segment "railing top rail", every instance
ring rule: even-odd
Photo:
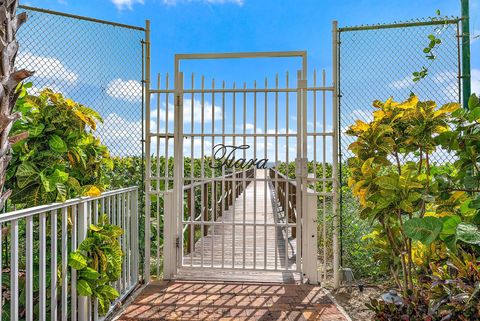
[[[293,185],[296,186],[296,182],[292,179],[283,174],[279,171],[274,168],[270,168],[270,170],[276,173],[276,175],[282,179],[283,179],[288,183]]]
[[[100,196],[92,197],[82,197],[68,200],[62,203],[55,203],[33,207],[15,211],[5,213],[0,215],[0,223],[3,223],[24,218],[46,212],[60,209],[66,207],[76,205],[90,201],[100,199],[111,196],[130,192],[138,190],[138,186],[131,186],[133,187],[124,188],[111,191],[103,192]]]
[[[199,182],[187,185],[184,186],[183,189],[186,190],[199,186],[211,183],[216,181],[220,181],[225,178],[233,177],[233,175],[236,175],[246,173],[249,171],[253,170],[255,168],[251,168],[246,170],[227,174],[223,176],[213,177],[207,180],[203,179]],[[195,177],[192,179],[195,180]]]

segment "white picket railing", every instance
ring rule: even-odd
[[[106,213],[111,223],[123,227],[124,233],[120,240],[124,254],[121,279],[113,285],[120,294],[120,300],[130,293],[139,282],[138,211],[138,187],[130,187],[104,193],[97,197],[85,197],[69,200],[63,203],[57,203],[0,214],[0,272],[0,280],[10,277],[7,288],[0,286],[0,297],[4,303],[0,305],[0,320],[65,320],[81,321],[98,320],[98,304],[85,297],[78,296],[76,289],[76,271],[68,267],[68,255],[85,239],[89,225],[97,223],[100,216]],[[9,293],[4,296],[1,291]],[[7,296],[10,301],[2,299]]]

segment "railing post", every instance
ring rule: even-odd
[[[292,186],[291,189],[291,195],[290,193],[291,198],[289,201],[289,207],[288,205],[289,211],[289,222],[295,223],[296,224],[297,222],[297,218],[295,218],[295,215],[298,215],[299,211],[297,207],[297,186]],[[292,237],[296,239],[297,233],[297,227],[295,224],[292,228]],[[297,213],[294,212],[296,211]]]
[[[208,188],[208,183],[205,183],[205,189],[204,196],[202,202],[203,212],[203,216],[202,221],[204,222],[208,220],[209,220],[208,215],[209,208],[208,207],[208,192],[209,186]],[[203,232],[203,236],[206,236],[208,233],[208,228],[204,227]]]
[[[309,284],[318,284],[317,261],[317,193],[311,191],[307,191],[306,200],[307,201],[306,208],[306,212],[303,220],[302,221],[302,230],[304,231],[302,234],[302,269],[303,277],[307,279]]]
[[[132,258],[131,263],[132,261],[131,274],[132,272],[131,278],[134,284],[138,283],[139,271],[139,241],[138,243],[139,237],[139,229],[138,206],[138,189],[131,192],[132,198],[130,203],[131,209],[131,246]]]
[[[88,223],[88,218],[89,202],[85,201],[78,205],[78,222],[77,239],[78,241],[77,246],[81,244],[81,242],[85,239],[87,235]],[[78,320],[86,320],[84,321],[90,320],[88,313],[88,302],[89,298],[85,296],[78,296]]]
[[[176,237],[177,233],[176,216],[174,212],[174,207],[175,199],[173,191],[166,191],[164,194],[164,280],[170,280],[173,276],[176,270]]]
[[[191,208],[193,203],[192,200],[192,188],[188,188],[190,189],[187,189],[187,199],[186,206],[187,212],[190,217],[191,218],[194,212],[195,211]],[[186,233],[187,231],[186,244],[186,252],[184,253],[190,253],[191,245],[191,238],[192,230],[191,230],[193,226],[190,223],[187,228]]]

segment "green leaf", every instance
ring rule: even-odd
[[[388,176],[382,176],[375,179],[375,182],[380,188],[390,190],[396,190],[398,187],[398,180],[395,178]]]
[[[478,176],[466,176],[463,181],[465,188],[470,189],[476,189],[478,186],[480,182]]]
[[[457,227],[462,221],[460,217],[455,215],[455,216],[448,217],[443,223],[443,225],[442,230],[440,234],[440,238],[443,240],[449,236],[451,235],[455,235],[456,233]]]
[[[476,94],[472,94],[469,98],[468,104],[469,110],[472,110],[477,107],[480,107],[480,101]]]
[[[399,205],[402,210],[408,213],[412,213],[414,210],[412,203],[406,200],[402,200]]]
[[[94,269],[87,266],[79,272],[79,277],[82,278],[91,280],[95,280],[99,278],[100,277],[100,273]]]
[[[68,151],[67,146],[63,139],[60,136],[56,135],[52,135],[49,141],[48,142],[49,145],[52,150],[59,153],[64,153]]]
[[[69,175],[69,174],[65,172],[58,169],[56,169],[53,174],[49,176],[49,180],[50,180],[54,183],[63,183],[67,182]]]
[[[72,252],[69,254],[68,265],[71,267],[77,270],[80,270],[86,267],[87,265],[87,259],[85,256],[78,252]]]
[[[32,182],[36,180],[38,174],[34,166],[27,162],[22,162],[18,167],[16,173],[18,187],[22,189],[28,185]]]
[[[110,300],[114,300],[119,297],[119,294],[117,290],[112,287],[108,285],[104,285],[99,287],[96,289],[97,292],[106,298]]]
[[[480,232],[479,228],[475,225],[467,223],[460,223],[457,227],[457,236],[458,240],[462,241],[468,244],[480,245]]]
[[[457,240],[457,239],[456,235],[448,235],[444,240],[445,244],[448,249],[454,253],[456,253],[458,252],[456,244]]]
[[[57,201],[64,202],[67,200],[67,190],[66,186],[62,183],[56,183],[55,186],[58,193],[57,196]]]
[[[17,169],[16,176],[18,176],[22,177],[36,175],[37,173],[33,165],[27,162],[24,162],[20,164]]]
[[[438,218],[434,217],[425,217],[421,218],[413,218],[405,222],[403,227],[406,235],[412,239],[417,240],[426,245],[428,245],[435,241],[442,230],[443,224]]]
[[[480,119],[480,107],[476,107],[472,109],[468,116],[469,121],[471,121],[472,122],[477,120]]]
[[[45,127],[46,126],[42,123],[34,125],[30,125],[28,129],[29,137],[36,137],[40,136],[43,131]]]
[[[77,291],[78,295],[83,296],[91,296],[93,293],[92,289],[90,285],[86,280],[80,279],[78,280],[77,281]]]

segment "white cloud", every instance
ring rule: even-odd
[[[133,5],[137,3],[140,4],[144,4],[144,0],[111,0],[118,10],[122,10],[126,9],[131,10],[133,9]]]
[[[58,86],[53,84],[49,84],[38,87],[39,86],[33,86],[27,90],[28,94],[36,96],[40,94],[41,91],[47,88],[48,88],[55,92],[64,94],[62,95],[66,97],[68,97],[69,96],[67,91],[65,90],[64,90]]]
[[[223,119],[222,108],[216,105],[212,106],[211,102],[205,101],[203,107],[204,123],[208,123],[212,122],[212,112],[214,113],[214,117],[215,121],[219,121]],[[202,123],[202,104],[200,100],[195,99],[193,102],[193,123]],[[192,99],[184,99],[184,104],[183,119],[184,123],[191,123],[192,117]],[[159,111],[153,107],[151,114],[153,118],[159,118],[161,122],[166,121],[166,112],[165,103],[163,103],[163,107]],[[168,119],[171,123],[174,119],[174,108],[173,104],[169,103],[168,113]]]
[[[458,75],[454,72],[442,72],[435,74],[433,77],[433,81],[438,84],[447,83],[445,82],[450,82],[454,81],[456,83],[458,80]]]
[[[130,80],[116,79],[111,81],[107,86],[106,92],[110,97],[126,101],[133,102],[137,102],[141,101],[142,95],[142,86],[140,82],[135,80]]]
[[[407,88],[413,85],[414,83],[411,76],[409,76],[399,80],[395,81],[389,84],[388,87],[395,89],[402,89]]]
[[[58,80],[66,82],[71,84],[76,83],[78,79],[78,75],[73,71],[66,66],[58,59],[54,57],[40,56],[27,52],[20,52],[17,58],[17,68],[22,69],[35,70],[35,77],[54,80]]]
[[[477,93],[475,94],[480,95],[480,69],[472,69],[471,72],[471,92],[473,93]]]
[[[142,133],[142,120],[134,120],[130,121],[123,118],[117,114],[112,113],[105,117],[103,124],[99,123],[95,132],[95,136],[99,137],[102,143],[108,147],[113,156],[117,156],[140,155],[142,150],[142,145],[141,141]]]
[[[229,3],[234,4],[242,7],[245,1],[243,0],[163,0],[163,3],[167,5],[175,5],[180,3],[191,2],[200,2],[208,4],[225,4]]]

